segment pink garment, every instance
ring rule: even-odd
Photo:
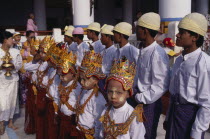
[[[33,20],[32,19],[28,19],[27,24],[27,32],[29,30],[34,31],[38,31],[38,29],[36,25],[35,25]]]

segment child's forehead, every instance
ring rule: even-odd
[[[123,90],[123,86],[122,86],[121,82],[117,81],[118,80],[111,79],[110,82],[109,80],[107,85],[109,89],[113,88],[111,89],[117,88],[119,90]]]

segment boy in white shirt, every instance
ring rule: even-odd
[[[139,104],[140,105],[137,105],[135,109],[131,106],[128,104],[126,100],[131,96],[132,96],[132,91],[133,81],[135,74],[135,64],[130,62],[124,57],[124,58],[115,61],[111,69],[109,76],[108,76],[106,81],[106,85],[108,96],[109,104],[110,104],[102,113],[102,117],[100,118],[101,126],[100,134],[100,138],[106,138],[127,139],[144,139],[145,131],[144,125],[143,122],[143,106]]]
[[[80,132],[80,136],[93,138],[93,136],[97,139],[99,135],[97,134],[99,129],[98,125],[99,121],[99,116],[100,118],[101,113],[105,107],[106,101],[104,97],[100,91],[99,93],[98,82],[99,80],[105,78],[105,73],[104,75],[101,69],[102,65],[102,57],[99,53],[95,53],[93,50],[85,53],[81,66],[79,69],[80,82],[82,86],[82,90],[78,98],[77,104],[76,107],[76,112],[77,128]]]

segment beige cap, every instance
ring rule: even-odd
[[[20,32],[14,32],[13,37],[18,35],[22,35],[21,34]]]
[[[99,32],[100,32],[100,30],[101,28],[99,23],[98,22],[94,22],[90,24],[89,25],[87,28],[89,30],[93,30]]]
[[[71,26],[66,26],[64,30],[65,32],[64,36],[65,35],[66,35],[70,37],[74,37],[72,35],[72,33],[74,29],[74,27],[70,25]]]
[[[126,22],[122,22],[120,23],[119,23],[115,26],[113,30],[122,34],[129,36],[132,34],[132,28],[131,24],[130,24]]]
[[[148,13],[147,13],[141,16],[138,20],[138,21],[137,25],[143,27],[153,30],[159,31],[160,27],[160,18],[159,14],[151,12],[150,12]]]
[[[178,26],[178,28],[180,28],[192,31],[193,32],[197,33],[203,36],[205,36],[206,32],[207,32],[208,24],[206,19],[202,14],[196,13],[192,13],[187,15],[180,21],[180,22]]]
[[[113,29],[115,27],[110,25],[105,24],[101,29],[101,33],[104,34],[110,35],[114,35],[113,33]]]

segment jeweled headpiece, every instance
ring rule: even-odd
[[[39,39],[32,39],[30,43],[30,46],[35,48],[37,51],[39,48],[39,46],[41,42]]]
[[[76,61],[77,59],[76,54],[75,54],[71,51],[68,53],[67,51],[63,51],[62,55],[61,56],[61,63],[59,64],[62,69],[63,74],[64,73],[68,73],[70,69],[75,75],[76,73],[77,72],[75,67]]]
[[[94,50],[92,50],[90,51],[85,52],[85,54],[82,61],[81,66],[79,69],[79,70],[83,71],[88,78],[94,76],[98,78],[99,79],[103,79],[107,75],[103,74],[102,69],[102,57],[100,53],[95,53]]]
[[[57,46],[55,42],[54,45],[53,43],[47,52],[47,56],[46,60],[50,60],[52,62],[56,65],[58,65],[59,64],[61,60],[62,50],[58,47]]]
[[[114,60],[114,62],[111,68],[111,70],[109,75],[106,80],[106,86],[108,82],[108,81],[112,79],[119,81],[122,85],[124,89],[125,90],[129,91],[130,95],[132,95],[132,90],[135,74],[136,68],[135,70],[136,66],[134,62],[132,64],[129,60],[128,61],[126,57],[122,57],[122,58],[118,60]]]
[[[44,47],[44,52],[47,53],[47,52],[51,46],[51,45],[55,43],[55,41],[51,36],[47,36],[41,41],[41,45],[40,45],[43,49]]]

